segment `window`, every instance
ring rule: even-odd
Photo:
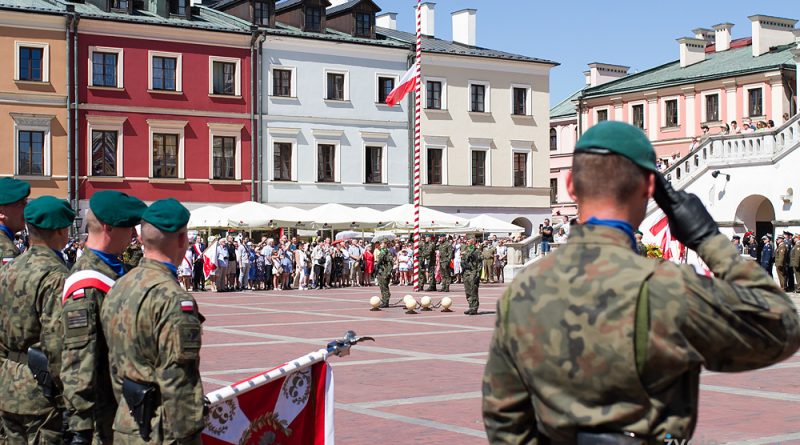
[[[395,79],[391,77],[378,77],[378,103],[385,104],[387,98],[395,86]]]
[[[317,163],[318,171],[318,182],[335,182],[335,156],[336,146],[332,144],[318,144],[318,159]]]
[[[632,124],[640,129],[644,129],[644,105],[642,104],[632,105]]]
[[[273,69],[273,90],[272,92],[273,96],[286,97],[292,97],[292,92],[291,85],[292,71],[285,69]]]
[[[43,81],[44,61],[44,48],[21,47],[19,50],[19,73],[18,80],[29,81]]]
[[[170,14],[185,16],[187,11],[187,6],[185,0],[170,0]]]
[[[276,142],[273,146],[274,150],[273,159],[274,170],[273,179],[276,181],[292,181],[292,144],[287,142]]]
[[[341,73],[332,73],[328,72],[327,75],[327,93],[326,98],[329,100],[335,100],[342,101],[346,100],[345,91],[345,74]]]
[[[254,24],[261,26],[269,26],[270,22],[270,18],[272,5],[271,5],[270,1],[258,0],[255,3],[255,11]]]
[[[368,13],[356,13],[355,34],[358,37],[366,37],[368,38],[372,36],[373,22],[373,15]]]
[[[748,89],[748,109],[750,117],[763,116],[763,104],[762,89],[760,88]]]
[[[442,161],[443,157],[443,149],[427,149],[427,184],[442,184],[443,170],[443,165]]]
[[[92,130],[91,137],[91,176],[118,176],[117,161],[117,154],[118,132],[114,131]]]
[[[608,110],[604,109],[602,110],[597,110],[596,115],[598,124],[600,122],[607,121],[608,119]]]
[[[442,103],[442,81],[426,81],[426,93],[427,99],[426,104],[426,108],[431,109],[436,109],[438,110],[443,108]]]
[[[554,151],[558,149],[558,143],[557,130],[553,128],[551,128],[549,133],[550,139],[550,151]]]
[[[19,175],[36,176],[43,176],[45,173],[44,165],[45,165],[44,155],[45,135],[45,131],[33,131],[21,130],[17,132],[18,144],[18,168],[17,172]]]
[[[152,161],[153,178],[178,178],[178,143],[179,135],[175,134],[154,133],[152,141],[153,148]]]
[[[482,186],[486,185],[486,152],[482,150],[472,150],[472,186]]]
[[[528,159],[528,153],[519,152],[515,152],[513,155],[514,183],[514,187],[527,187]]]
[[[227,62],[213,61],[212,63],[213,79],[213,88],[212,93],[218,95],[236,95],[236,74],[237,68],[236,63]]]
[[[154,56],[152,59],[152,89],[155,90],[178,91],[177,82],[177,69],[178,59],[169,57]]]
[[[383,147],[375,146],[367,146],[365,152],[366,159],[365,160],[365,183],[370,184],[379,184],[383,182],[382,161],[383,163]]]
[[[321,21],[322,13],[320,7],[313,7],[307,6],[305,9],[305,26],[304,30],[310,32],[321,32]]]
[[[213,179],[228,180],[235,179],[236,138],[224,136],[213,136]]]
[[[123,10],[127,11],[129,3],[128,0],[112,0],[111,3],[111,9],[119,10]]]
[[[705,96],[706,118],[705,120],[708,122],[715,122],[719,121],[719,94],[710,94]]]
[[[514,87],[513,90],[513,115],[521,115],[523,116],[528,114],[527,107],[527,102],[528,90],[525,88]]]
[[[486,86],[482,84],[472,84],[470,89],[471,99],[471,104],[470,111],[475,112],[486,112]]]
[[[556,178],[551,178],[550,181],[550,203],[555,205],[558,201],[558,179]]]
[[[678,108],[678,100],[676,99],[665,100],[665,127],[676,127],[679,125]]]
[[[92,52],[92,86],[113,87],[117,87],[117,53]]]

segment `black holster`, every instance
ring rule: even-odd
[[[50,373],[49,366],[49,361],[46,355],[41,350],[31,347],[27,351],[28,366],[46,398],[50,399],[54,398],[57,394],[55,383]]]
[[[647,445],[650,443],[647,439],[636,437],[621,433],[609,432],[578,432],[576,444],[579,445]]]
[[[151,421],[154,415],[159,402],[158,389],[155,385],[141,384],[124,377],[122,388],[123,395],[130,412],[137,424],[141,438],[146,441],[150,441],[151,429]]]

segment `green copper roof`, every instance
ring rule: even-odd
[[[58,5],[44,0],[0,0],[0,9],[15,10],[44,13],[57,14],[62,14],[66,12],[66,8],[62,5]]]
[[[410,45],[406,43],[386,38],[379,34],[376,39],[363,38],[357,37],[329,28],[324,33],[308,32],[303,31],[298,28],[278,22],[275,28],[261,28],[259,29],[271,35],[279,35],[302,38],[333,41],[369,45],[397,48],[410,50]]]
[[[565,99],[553,107],[550,111],[550,117],[551,119],[571,116],[575,116],[577,113],[575,104],[573,100],[577,99],[584,90],[583,88],[575,92]]]

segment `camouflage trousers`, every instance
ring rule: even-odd
[[[381,305],[388,305],[390,298],[389,284],[390,276],[378,276],[378,285],[380,289],[381,293]]]
[[[62,428],[63,424],[62,409],[53,408],[49,413],[40,415],[25,415],[9,413],[2,413],[2,422],[9,445],[41,445],[46,444],[61,445],[63,440]]]
[[[432,291],[436,291],[436,276],[435,278],[436,266],[435,261],[431,261],[428,263],[427,274],[427,279],[428,289],[426,290]]]
[[[442,278],[441,283],[441,290],[444,292],[449,292],[449,287],[452,281],[451,276],[449,261],[440,263],[440,273]]]
[[[480,281],[480,271],[470,271],[468,272],[464,272],[463,277],[464,286],[467,300],[469,305],[469,309],[473,309],[477,310],[479,306],[479,299],[478,292]]]

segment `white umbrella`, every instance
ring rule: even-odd
[[[278,208],[274,217],[274,219],[270,222],[277,226],[295,228],[306,227],[310,228],[314,221],[313,216],[308,211],[290,206]]]
[[[356,226],[360,226],[360,222],[355,217],[354,209],[340,204],[333,203],[329,203],[320,206],[308,211],[308,213],[313,222],[315,227],[329,229],[341,229],[350,228]]]
[[[361,232],[349,231],[343,231],[338,233],[337,233],[335,237],[335,240],[347,240],[357,238],[361,238]]]
[[[469,227],[478,231],[490,233],[513,233],[524,232],[524,228],[485,214],[482,214],[469,220]]]
[[[224,213],[228,220],[238,223],[241,228],[253,229],[268,227],[278,211],[276,208],[260,203],[250,201],[234,205],[223,210]]]
[[[425,230],[442,230],[449,229],[468,228],[468,220],[466,219],[421,206],[420,209],[420,229]],[[414,225],[414,206],[411,204],[405,204],[388,210],[383,213],[389,226],[396,228],[413,229]]]
[[[196,209],[190,212],[190,219],[187,226],[190,229],[223,228],[238,227],[238,224],[235,224],[227,219],[223,212],[222,208],[214,206],[205,206]]]

